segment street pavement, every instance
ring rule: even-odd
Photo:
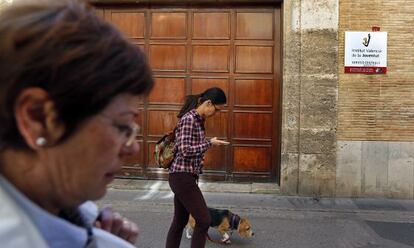
[[[286,196],[275,193],[271,186],[266,193],[251,193],[263,191],[263,185],[259,186],[260,190],[245,185],[231,184],[232,186],[220,184],[211,185],[204,194],[207,204],[212,207],[230,210],[235,213],[250,220],[255,234],[253,238],[240,238],[236,231],[231,235],[232,245],[221,245],[207,241],[206,247],[259,248],[349,248],[353,247],[364,248],[397,248],[414,247],[414,200],[396,200],[357,198],[321,198]],[[166,186],[166,182],[156,181],[142,181],[133,187],[118,181],[110,187],[105,198],[97,202],[100,206],[110,205],[125,216],[135,221],[140,226],[140,236],[137,244],[139,248],[164,248],[167,233],[173,214],[173,195]],[[190,247],[190,241],[183,235],[181,247]],[[212,238],[218,240],[220,237],[214,229],[209,229]]]

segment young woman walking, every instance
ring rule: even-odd
[[[215,137],[210,139],[206,139],[204,125],[205,119],[210,117],[220,110],[219,106],[226,103],[226,95],[220,88],[214,87],[209,89],[198,95],[193,95],[187,96],[186,100],[178,116],[179,120],[175,134],[175,157],[169,169],[169,184],[174,194],[174,216],[168,234],[166,244],[166,248],[179,248],[183,231],[188,221],[190,213],[195,218],[196,222],[191,242],[191,248],[201,248],[205,247],[206,237],[211,220],[204,198],[197,184],[199,175],[202,171],[204,156],[205,152],[213,145],[227,145],[228,142],[219,140]]]

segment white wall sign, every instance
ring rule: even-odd
[[[385,74],[387,70],[387,32],[345,32],[345,73],[353,73],[376,74]]]

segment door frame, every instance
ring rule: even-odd
[[[204,5],[205,8],[207,4],[208,5],[212,5],[216,6],[223,5],[233,5],[242,6],[246,5],[251,6],[261,6],[259,7],[268,6],[278,6],[283,3],[283,0],[219,0],[221,1],[213,0],[139,0],[141,1],[133,0],[89,0],[90,3],[94,5],[118,5],[116,6],[123,5],[136,5],[134,6],[140,5],[140,6],[144,5],[148,5],[179,6],[192,6],[192,7],[200,5]]]

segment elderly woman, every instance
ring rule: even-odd
[[[136,153],[140,146],[134,141],[138,128],[134,121],[138,115],[136,103],[152,88],[153,82],[151,72],[144,55],[137,47],[131,44],[112,26],[99,18],[86,6],[75,1],[33,1],[14,5],[0,14],[0,207],[0,242],[2,247],[130,247],[122,238],[134,242],[135,239],[122,230],[129,229],[117,222],[110,226],[104,221],[98,225],[116,235],[95,227],[97,223],[90,216],[91,212],[85,203],[99,199],[105,195],[107,186],[121,168],[122,158]],[[137,226],[126,221],[130,229]]]

